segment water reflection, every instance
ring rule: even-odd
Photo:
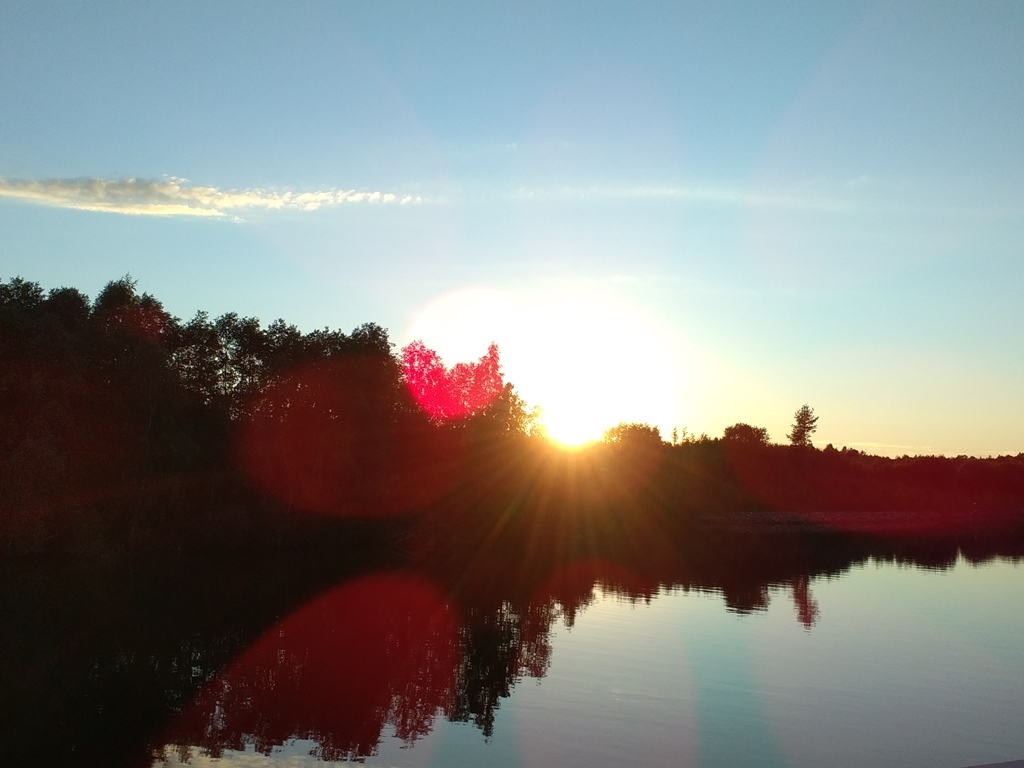
[[[790,545],[790,558],[754,557],[753,540],[719,555],[725,562],[678,560],[673,566],[599,561],[578,562],[556,569],[543,578],[528,578],[505,561],[479,562],[472,571],[376,575],[350,581],[313,600],[268,630],[203,690],[189,708],[163,732],[160,741],[169,745],[195,745],[202,754],[217,757],[229,750],[253,750],[268,756],[282,745],[303,739],[310,744],[309,754],[328,761],[362,760],[377,753],[381,740],[391,732],[408,747],[429,733],[438,719],[473,724],[484,741],[493,738],[497,712],[523,678],[543,679],[552,661],[552,631],[560,624],[570,629],[598,594],[643,603],[666,591],[698,591],[721,596],[726,610],[740,615],[766,611],[771,593],[791,596],[796,623],[811,632],[824,609],[813,595],[812,581],[873,560],[936,569],[952,567],[962,551],[958,543],[889,544],[828,538]],[[991,557],[976,541],[973,561]],[[806,570],[791,570],[795,562]]]
[[[372,753],[386,724],[392,726],[398,737],[409,744],[428,731],[435,717],[450,706],[455,691],[458,627],[450,607],[439,592],[426,583],[398,576],[376,576],[348,583],[311,602],[265,633],[203,691],[196,701],[168,731],[167,741],[201,745],[212,756],[251,746],[266,755],[275,747],[293,739],[307,739],[316,743],[316,756],[331,761],[354,759]]]
[[[163,735],[167,743],[201,745],[205,754],[219,758],[225,751],[251,748],[268,756],[277,746],[299,738],[316,743],[312,754],[326,761],[356,760],[374,753],[386,727],[408,746],[427,733],[439,715],[453,722],[471,722],[489,739],[499,704],[524,677],[543,678],[551,659],[550,629],[563,610],[556,600],[516,603],[505,601],[456,607],[426,581],[403,574],[362,578],[336,588],[309,603],[266,632],[208,686]]]
[[[810,630],[818,618],[819,612],[819,606],[810,593],[810,579],[805,575],[795,578],[792,582],[793,601],[797,611],[798,619],[805,629]]]
[[[605,546],[607,557],[569,558],[556,546],[547,561],[517,556],[514,540],[485,552],[453,552],[449,559],[414,560],[354,568],[339,557],[321,564],[306,555],[286,563],[232,562],[216,572],[145,574],[115,571],[107,576],[45,570],[39,575],[1,573],[0,682],[0,733],[4,755],[16,765],[147,765],[189,754],[215,756],[245,750],[268,754],[299,739],[321,761],[358,760],[374,754],[393,734],[405,745],[417,745],[442,722],[465,723],[480,744],[501,738],[501,711],[522,681],[546,679],[552,669],[554,636],[575,626],[602,595],[641,605],[666,592],[702,593],[737,618],[764,612],[771,598],[792,601],[785,623],[802,634],[816,635],[823,620],[845,609],[828,601],[827,582],[873,562],[942,570],[958,562],[979,563],[1002,557],[1018,563],[1024,554],[1024,537],[1004,531],[961,538],[886,539],[789,529],[775,532],[707,531],[701,537],[676,537],[644,550],[633,542],[624,551]],[[690,643],[685,627],[679,641]]]

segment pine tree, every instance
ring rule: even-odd
[[[788,436],[792,445],[802,447],[810,447],[812,444],[810,438],[811,434],[817,429],[817,425],[818,417],[814,415],[813,409],[805,404],[795,412],[795,421],[792,429]]]

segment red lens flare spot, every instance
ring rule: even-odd
[[[457,446],[451,435],[442,434],[420,420],[398,420],[386,393],[375,403],[374,388],[366,383],[376,361],[357,358],[301,367],[283,377],[252,402],[249,413],[239,423],[238,456],[246,474],[255,487],[289,509],[322,515],[367,517],[407,512],[439,499],[449,490],[454,468],[458,466]]]
[[[502,391],[503,385],[497,345],[491,343],[486,354],[474,363],[459,363],[449,369],[444,364],[437,352],[425,346],[422,341],[416,341],[403,348],[402,355],[406,385],[417,404],[432,417],[444,420],[459,419],[476,413],[496,400]]]
[[[198,745],[213,755],[250,746],[268,756],[276,746],[299,738],[317,742],[317,758],[327,761],[357,760],[372,753],[388,725],[407,744],[428,733],[436,716],[451,704],[460,657],[457,614],[435,587],[421,580],[399,575],[380,575],[345,584],[304,606],[264,634],[206,688],[164,735],[165,743]]]

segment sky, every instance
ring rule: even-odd
[[[1012,455],[1024,450],[1024,70],[1024,4],[1018,0],[966,2],[659,2],[415,3],[343,1],[286,3],[65,3],[7,0],[0,7],[0,279],[20,275],[48,289],[67,285],[95,296],[105,283],[128,273],[183,320],[201,310],[345,330],[373,321],[388,329],[397,348],[419,338],[452,363],[479,358],[497,341],[507,379],[564,440],[593,437],[622,420],[715,436],[737,421],[767,427],[772,440],[784,443],[796,410],[807,402],[820,418],[814,441],[884,454]]]

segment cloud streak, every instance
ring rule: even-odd
[[[0,178],[0,196],[42,205],[79,210],[136,215],[222,217],[257,210],[289,210],[314,211],[324,207],[361,203],[395,205],[419,204],[425,201],[422,196],[375,191],[341,190],[335,189],[297,192],[253,188],[238,190],[192,185],[185,179],[171,178],[160,180],[61,179],[15,180]]]
[[[356,204],[407,205],[428,202],[425,196],[377,191],[334,189],[303,191],[283,191],[257,188],[233,189],[194,185],[182,178],[168,177],[160,180],[87,178],[23,180],[0,178],[0,197],[52,207],[131,215],[220,217],[231,216],[237,218],[254,211],[315,211],[322,208]],[[509,202],[560,203],[660,203],[738,205],[784,209],[834,211],[848,210],[851,206],[839,200],[779,193],[768,193],[708,186],[636,185],[597,184],[586,186],[521,187],[503,194],[484,194],[479,198]],[[431,196],[428,201],[443,204],[445,199]]]

